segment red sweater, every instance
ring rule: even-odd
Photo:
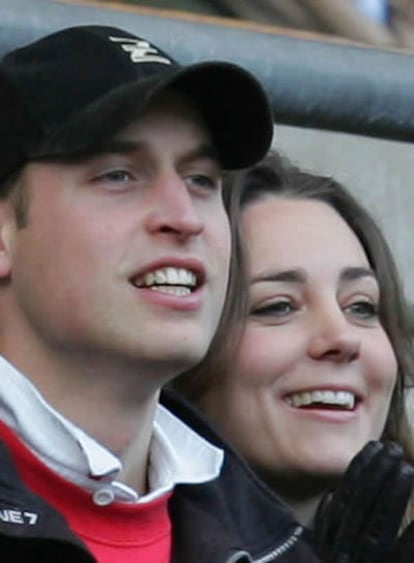
[[[29,488],[47,501],[64,515],[73,531],[84,541],[99,563],[169,563],[171,556],[171,526],[168,510],[169,493],[154,501],[143,504],[134,504],[115,502],[107,506],[98,506],[94,504],[92,494],[66,480],[50,469],[32,453],[10,428],[0,421],[0,436],[10,449],[21,476]]]

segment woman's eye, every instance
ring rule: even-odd
[[[256,307],[251,309],[251,315],[257,316],[280,317],[284,317],[288,315],[297,310],[297,309],[291,301],[287,300],[279,300],[279,301]]]
[[[344,308],[346,312],[361,319],[374,319],[378,317],[378,305],[377,303],[365,300],[361,300],[353,303]]]

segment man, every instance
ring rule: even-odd
[[[248,166],[265,154],[272,137],[271,113],[262,88],[250,74],[229,63],[206,63],[182,68],[156,46],[123,30],[101,26],[82,26],[61,31],[6,55],[0,66],[1,195],[0,206],[0,434],[3,445],[1,467],[0,545],[12,561],[134,561],[160,563],[181,557],[168,507],[175,486],[211,482],[219,476],[224,453],[204,440],[158,403],[160,387],[179,372],[194,365],[205,354],[217,326],[225,296],[230,249],[229,225],[221,200],[221,170]]]

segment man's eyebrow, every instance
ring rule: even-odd
[[[301,269],[292,269],[288,270],[273,272],[267,272],[261,273],[256,276],[252,277],[251,282],[249,283],[268,282],[288,282],[300,284],[304,284],[306,282],[307,276],[305,272]]]
[[[184,154],[181,160],[184,162],[189,162],[200,159],[204,159],[213,160],[219,162],[219,157],[217,152],[211,143],[202,143],[197,146]]]
[[[130,153],[141,150],[145,147],[145,143],[141,141],[137,141],[125,139],[112,139],[99,147],[98,154],[125,154]]]
[[[362,278],[367,277],[371,278],[375,280],[378,278],[375,273],[371,268],[367,267],[349,267],[342,270],[340,274],[340,281],[354,281]]]
[[[145,143],[145,141],[138,141],[120,138],[118,139],[112,139],[99,147],[98,154],[127,154],[146,149],[147,147],[150,151],[150,146]],[[186,152],[185,151],[180,159],[183,162],[189,162],[200,159],[204,159],[213,160],[219,162],[219,158],[217,152],[210,143],[202,143]]]

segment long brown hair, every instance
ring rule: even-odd
[[[227,300],[218,330],[206,357],[199,365],[175,380],[173,386],[193,402],[198,403],[210,386],[218,382],[222,374],[231,369],[232,359],[239,343],[248,309],[246,259],[243,250],[243,234],[240,227],[242,211],[246,205],[266,195],[271,194],[292,198],[319,200],[331,206],[345,221],[358,238],[365,251],[371,267],[376,274],[380,290],[379,319],[391,342],[398,364],[398,376],[382,438],[398,442],[403,446],[410,461],[414,462],[414,442],[408,420],[406,401],[406,390],[413,385],[414,355],[408,317],[408,307],[404,299],[396,264],[387,241],[372,216],[342,185],[332,178],[309,173],[294,166],[273,151],[258,164],[251,168],[227,176],[224,192],[225,205],[230,217],[233,240],[233,251]]]

